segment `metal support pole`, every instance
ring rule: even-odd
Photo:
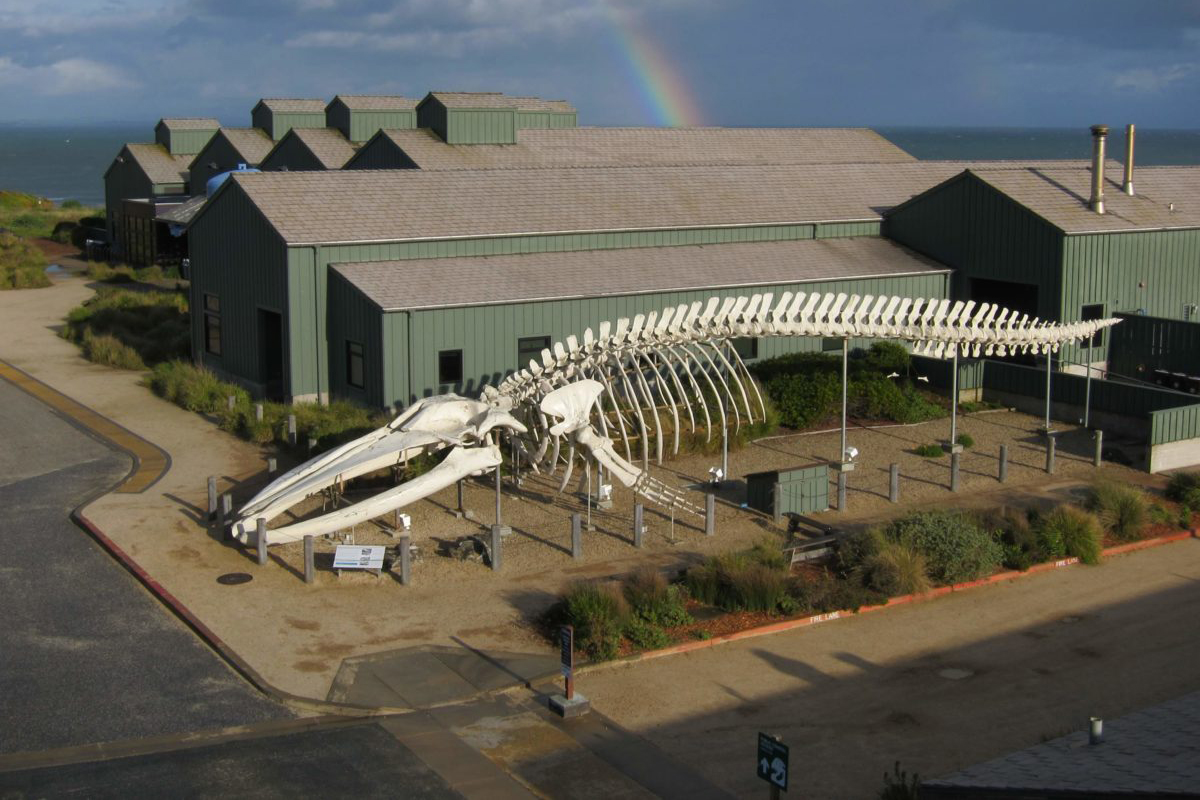
[[[710,536],[714,535],[716,523],[715,516],[716,507],[715,506],[715,496],[711,493],[707,493],[705,503],[705,535]]]
[[[221,501],[219,517],[219,528],[222,534],[222,538],[226,539],[230,538],[230,531],[226,530],[226,526],[230,523],[232,515],[232,497],[230,493],[225,493],[221,495]]]
[[[207,480],[208,510],[208,518],[211,520],[216,519],[217,515],[218,507],[217,480],[215,476],[209,476]]]
[[[644,544],[644,506],[640,503],[636,503],[634,507],[633,522],[633,538],[635,548],[642,548]]]
[[[957,414],[958,398],[959,394],[958,389],[958,361],[959,353],[957,343],[954,348],[952,371],[951,414],[951,425],[949,442],[951,446],[957,444]]]
[[[287,418],[287,433],[289,445],[293,447],[297,446],[297,425],[296,416],[293,414],[289,414]]]
[[[891,503],[899,503],[899,465],[896,463],[891,463],[889,469],[889,499]]]
[[[721,467],[722,473],[722,483],[729,478],[728,463],[728,434],[727,425],[723,425],[722,430],[722,463]]]
[[[960,453],[951,453],[950,465],[951,471],[951,492],[959,492],[959,477]]]
[[[1102,462],[1103,432],[1102,430],[1096,430],[1094,433],[1094,444],[1093,463],[1094,467],[1100,467]]]
[[[499,464],[495,469],[495,525],[498,529],[502,525],[501,514],[501,478]]]
[[[459,479],[457,482],[457,511],[460,516],[464,515],[465,509],[464,509],[463,486],[463,480]]]
[[[845,471],[839,470],[837,487],[838,499],[838,509],[839,513],[846,511],[847,482],[847,475]]]
[[[1046,374],[1046,391],[1045,414],[1045,429],[1048,433],[1051,429],[1051,395],[1052,363],[1053,353],[1047,349]]]
[[[410,537],[406,532],[400,536],[399,550],[400,572],[400,583],[405,586],[411,585],[411,552]]]
[[[314,535],[304,535],[304,580],[306,584],[313,584],[315,580],[314,549]]]
[[[499,571],[501,567],[501,555],[502,533],[500,524],[492,525],[491,532],[491,558],[493,571]]]
[[[570,520],[572,548],[572,558],[577,559],[582,558],[582,548],[583,550],[581,515],[577,512],[572,512]]]
[[[1000,445],[999,462],[998,481],[1003,483],[1007,480],[1008,462],[1008,449],[1007,445]]]
[[[256,522],[256,537],[257,561],[259,566],[265,566],[267,563],[267,536],[266,519],[259,517]]]
[[[842,358],[842,393],[840,450],[837,463],[844,463],[847,459],[847,450],[848,446],[847,435],[848,374],[849,337],[843,337]],[[839,510],[841,510],[840,497],[842,482],[843,478],[839,477]]]
[[[595,529],[592,522],[592,489],[591,472],[590,468],[591,462],[591,458],[585,458],[585,470],[587,479],[586,502],[586,512],[587,516],[586,523],[587,530],[591,531]]]
[[[1090,423],[1090,407],[1091,385],[1092,378],[1091,374],[1090,355],[1090,349],[1089,354],[1086,358],[1088,359],[1085,367],[1086,371],[1085,392],[1085,414],[1083,422],[1084,428],[1088,428]]]
[[[1046,466],[1045,471],[1049,474],[1054,474],[1055,468],[1056,440],[1054,436],[1048,434],[1046,448]]]

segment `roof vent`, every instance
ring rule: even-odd
[[[1090,209],[1099,214],[1105,214],[1103,187],[1105,151],[1105,143],[1109,128],[1105,125],[1092,125],[1091,130],[1093,141],[1092,188],[1090,204]]]
[[[1135,195],[1133,184],[1134,144],[1135,136],[1135,126],[1129,123],[1126,127],[1126,151],[1122,189],[1125,194],[1131,196]]]

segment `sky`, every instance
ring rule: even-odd
[[[224,125],[249,126],[250,110],[259,97],[314,97],[328,100],[336,94],[401,94],[420,99],[428,90],[493,91],[569,100],[578,108],[580,124],[615,125],[947,126],[1082,127],[1098,122],[1168,128],[1200,128],[1200,0],[613,0],[50,0],[0,0],[0,90],[5,122],[134,122],[151,124],[162,116],[216,116]]]

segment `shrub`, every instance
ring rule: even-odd
[[[838,543],[836,558],[839,574],[844,577],[854,574],[871,558],[881,550],[886,544],[882,531],[876,528],[858,530],[841,538]]]
[[[576,644],[590,657],[597,660],[606,660],[615,657],[628,616],[628,608],[618,587],[610,583],[575,582],[563,593],[561,601],[563,613],[567,621],[573,626]]]
[[[180,361],[172,361],[156,365],[149,378],[149,385],[154,393],[190,411],[204,413],[213,413],[225,408],[228,395],[235,395],[237,405],[249,404],[249,394],[243,389],[233,384],[222,382],[210,370]]]
[[[1152,523],[1170,525],[1176,521],[1176,517],[1173,517],[1168,509],[1158,502],[1150,503],[1148,510],[1148,517]]]
[[[625,636],[638,648],[650,650],[665,648],[672,641],[662,627],[635,616],[626,623],[624,630]]]
[[[854,579],[840,578],[828,572],[824,572],[816,576],[805,576],[794,579],[789,586],[789,593],[797,609],[809,613],[822,613],[847,610],[856,611],[863,606],[879,604],[886,601],[885,596]]]
[[[925,457],[939,457],[944,456],[945,452],[941,445],[933,444],[927,444],[916,447],[913,452],[917,455]]]
[[[1190,523],[1190,512],[1200,513],[1200,473],[1194,472],[1192,473],[1176,473],[1170,477],[1166,491],[1166,496],[1170,499],[1180,503],[1183,508],[1180,518],[1182,527],[1187,527]]]
[[[48,287],[52,283],[45,273],[46,260],[40,249],[22,237],[6,232],[0,232],[0,290]]]
[[[750,550],[724,554],[710,558],[703,564],[689,569],[685,575],[684,582],[689,594],[700,602],[730,610],[777,612],[787,597],[788,581],[788,569],[782,562],[782,558],[765,546],[758,546]]]
[[[82,209],[83,207],[80,201],[73,199],[69,199],[64,201],[60,204],[60,208],[65,210]]]
[[[983,529],[992,531],[994,537],[1003,548],[1002,565],[1008,568],[1025,571],[1034,564],[1046,560],[1047,556],[1042,551],[1036,531],[1031,519],[1031,513],[1008,508],[976,513],[976,521]]]
[[[1095,482],[1089,490],[1088,508],[1096,513],[1104,529],[1121,541],[1131,541],[1139,538],[1146,523],[1148,514],[1148,502],[1144,493],[1135,487],[1106,480]]]
[[[1099,564],[1102,556],[1102,533],[1097,520],[1093,515],[1072,506],[1063,505],[1054,509],[1041,520],[1043,536],[1047,535],[1060,544],[1060,553],[1070,556],[1077,557],[1085,564]]]
[[[925,556],[910,546],[902,543],[889,541],[863,564],[864,585],[889,597],[894,596],[925,593],[931,588]]]
[[[657,570],[649,566],[643,566],[624,578],[622,590],[634,616],[643,622],[658,626],[668,627],[689,624],[692,620],[686,609],[685,596],[681,587],[668,584],[664,576]]]
[[[952,584],[976,579],[991,573],[1001,562],[1003,557],[1002,549],[989,532],[984,530],[969,517],[959,512],[936,511],[917,513],[892,522],[884,529],[884,536],[890,541],[905,545],[924,555],[928,562],[929,575],[936,584]]]
[[[955,442],[965,448],[970,448],[974,446],[975,440],[968,434],[964,433],[958,435]]]
[[[136,370],[146,370],[146,365],[136,351],[109,334],[93,335],[90,330],[85,330],[80,344],[85,358],[95,363],[119,369]]]
[[[765,383],[764,389],[778,410],[780,422],[786,426],[797,429],[809,427],[834,413],[840,396],[839,377],[830,372],[780,375],[771,379]]]
[[[111,336],[137,353],[141,361],[150,365],[187,356],[190,351],[190,332],[186,295],[172,291],[131,291],[104,287],[94,296],[69,312],[62,335],[69,340],[82,344],[85,333]]]

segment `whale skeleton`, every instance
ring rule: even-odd
[[[387,425],[313,459],[279,477],[238,510],[232,527],[235,538],[249,543],[258,519],[273,521],[301,501],[367,473],[404,464],[418,455],[448,450],[446,457],[428,473],[360,502],[269,530],[270,544],[292,542],[306,535],[328,534],[397,510],[467,477],[492,471],[501,463],[500,440],[505,437],[533,470],[554,472],[565,461],[559,492],[569,484],[577,450],[599,463],[622,483],[651,502],[702,514],[682,493],[649,475],[652,442],[654,462],[661,464],[669,431],[671,452],[678,453],[681,429],[712,431],[762,421],[766,415],[764,399],[731,340],[746,337],[813,337],[899,340],[911,342],[915,354],[943,358],[1055,352],[1065,343],[1085,339],[1120,321],[1114,318],[1062,324],[1041,320],[984,302],[830,293],[782,292],[711,298],[600,324],[556,343],[475,400],[451,394],[418,400]],[[636,466],[632,438],[637,440],[641,466]],[[618,453],[612,437],[619,436],[623,456]]]

